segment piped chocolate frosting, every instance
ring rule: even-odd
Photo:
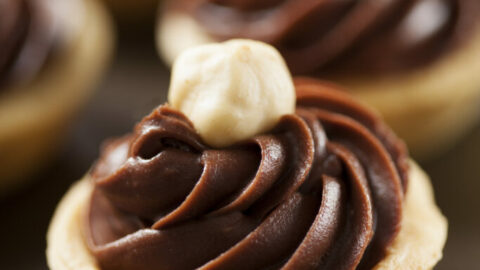
[[[0,92],[8,86],[17,83],[22,83],[27,82],[34,78],[41,70],[48,60],[58,43],[58,23],[53,16],[52,5],[56,5],[52,1],[44,0],[0,0]]]
[[[405,146],[378,117],[330,84],[298,77],[295,81],[297,96],[297,110],[295,114],[284,116],[273,130],[223,149],[214,149],[203,142],[188,119],[182,114],[165,105],[159,107],[137,124],[132,134],[108,142],[104,147],[100,158],[91,173],[94,189],[87,211],[85,223],[86,242],[102,270],[217,269],[370,269],[383,258],[399,230],[402,216],[402,203],[407,184],[408,158]]]
[[[293,74],[327,76],[331,74],[396,73],[402,72],[431,63],[459,47],[474,34],[479,22],[480,2],[476,0],[389,0],[385,1],[371,0],[359,1],[355,0],[339,1],[276,0],[243,1],[233,0],[182,0],[170,2],[166,9],[166,13],[179,12],[192,16],[211,37],[219,41],[234,38],[246,38],[258,40],[274,45],[284,56]]]

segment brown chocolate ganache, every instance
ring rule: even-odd
[[[355,102],[346,94],[325,83],[299,77],[295,81],[297,93],[297,114],[284,116],[273,130],[224,149],[214,149],[204,144],[190,122],[183,114],[164,105],[157,108],[137,125],[133,134],[111,141],[104,147],[101,157],[91,172],[94,188],[86,216],[85,228],[86,242],[103,270],[135,269],[139,270],[188,269],[370,269],[385,256],[387,247],[391,244],[399,230],[402,213],[402,203],[407,181],[408,159],[405,146],[375,115]]]
[[[0,0],[0,92],[8,86],[15,83],[27,82],[37,75],[47,61],[56,44],[57,36],[55,32],[58,26],[54,18],[52,18],[52,1],[48,0]]]
[[[330,74],[355,73],[399,73],[431,63],[436,59],[458,47],[473,34],[474,30],[479,22],[480,0],[346,0],[325,0],[321,1],[305,0],[174,0],[166,8],[166,14],[177,11],[191,14],[212,37],[218,40],[224,40],[234,38],[246,38],[259,40],[274,45],[284,56],[293,74],[309,74],[326,76]]]

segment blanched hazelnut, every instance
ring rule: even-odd
[[[168,98],[170,105],[184,113],[193,123],[196,129],[205,142],[212,146],[219,147],[224,147],[266,131],[274,127],[282,115],[294,113],[295,107],[295,91],[291,76],[283,59],[277,50],[271,46],[260,42],[248,40],[233,40],[222,43],[204,45],[187,50],[180,55],[174,64]]]

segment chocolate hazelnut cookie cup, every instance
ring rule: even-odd
[[[477,15],[480,11],[480,2],[475,0],[367,1],[342,1],[338,2],[286,0],[280,1],[181,0],[168,2],[159,17],[157,36],[158,49],[167,63],[171,63],[182,50],[191,46],[234,38],[245,38],[259,40],[275,46],[285,58],[290,69],[294,75],[306,75],[339,83],[360,100],[375,108],[399,136],[405,140],[415,157],[428,158],[449,148],[476,123],[480,114],[480,54],[480,22]]]
[[[91,94],[105,68],[109,58],[113,42],[111,22],[102,5],[97,0],[48,0],[42,1],[26,0],[16,1],[2,1],[0,12],[0,43],[2,47],[0,54],[0,148],[2,154],[0,158],[0,194],[20,185],[35,171],[45,164],[53,156],[62,140],[73,117]]]
[[[47,258],[51,270],[82,269],[205,269],[431,269],[440,260],[447,233],[447,222],[435,204],[428,178],[409,156],[405,146],[378,117],[347,94],[323,82],[302,78],[292,79],[283,59],[273,47],[255,41],[235,40],[224,43],[207,45],[188,50],[177,59],[173,70],[169,93],[169,102],[156,108],[138,123],[131,134],[107,142],[91,172],[71,188],[57,208],[47,235]]]

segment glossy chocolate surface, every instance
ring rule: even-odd
[[[402,72],[431,63],[459,47],[475,34],[479,22],[480,2],[476,0],[389,0],[385,1],[371,0],[360,1],[356,0],[339,1],[335,0],[318,1],[302,0],[272,0],[248,1],[226,0],[172,1],[166,9],[166,13],[182,12],[194,18],[209,35],[218,40],[224,40],[234,38],[246,38],[260,40],[274,45],[285,57],[290,68],[294,74],[327,76],[331,73],[338,74],[391,73]]]
[[[295,115],[285,115],[273,130],[225,149],[213,149],[202,142],[191,123],[180,113],[163,104],[139,123],[132,134],[106,143],[98,162],[92,171],[95,188],[88,210],[85,231],[88,244],[103,270],[114,269],[369,269],[384,257],[387,248],[399,230],[408,166],[405,146],[376,116],[330,84],[297,77],[295,81],[297,92],[297,111]]]

